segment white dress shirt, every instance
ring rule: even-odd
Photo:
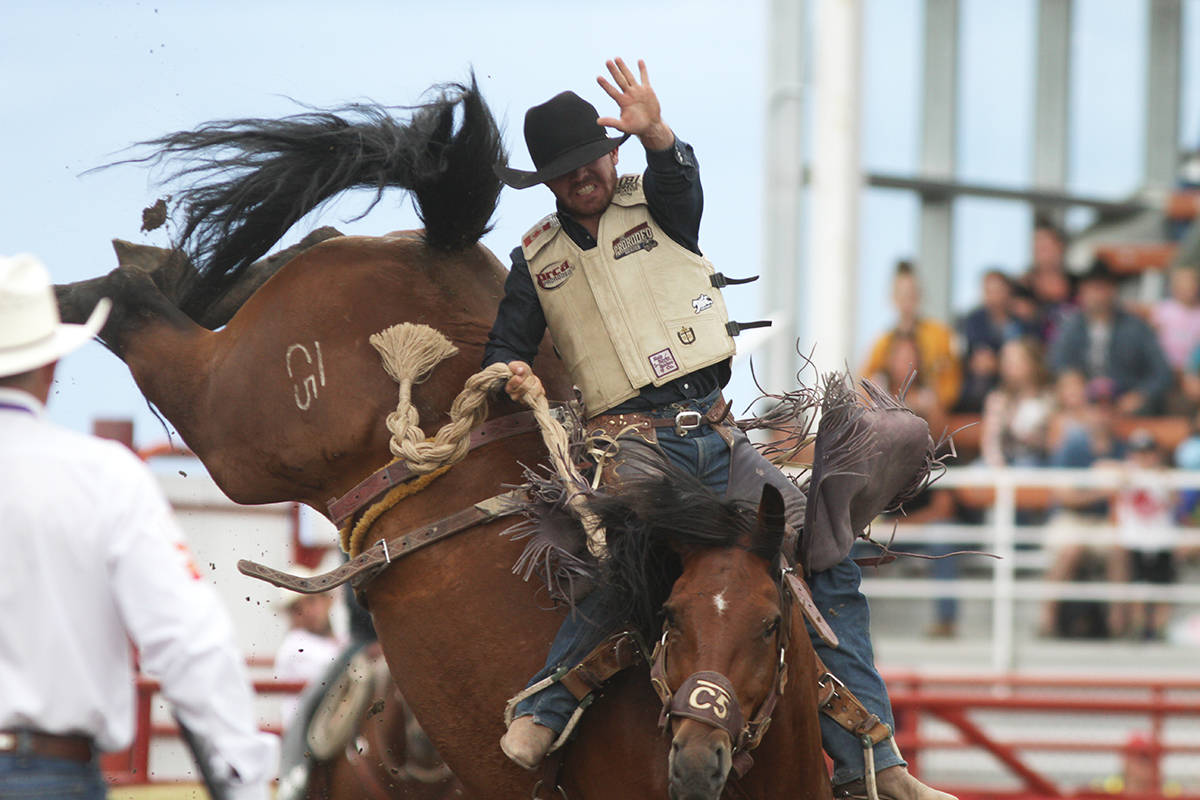
[[[229,780],[230,796],[242,800],[267,800],[269,782],[278,770],[278,739],[256,729],[251,689],[226,610],[192,564],[184,536],[151,472],[123,446],[60,428],[46,420],[41,404],[27,393],[0,387],[0,660],[0,729],[29,728],[49,733],[91,735],[101,751],[121,750],[132,742],[135,693],[130,642],[137,647],[143,671],[158,679],[181,721],[210,747],[210,771],[219,780]]]

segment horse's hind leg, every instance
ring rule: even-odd
[[[139,272],[148,277],[166,302],[178,309],[182,305],[187,294],[198,279],[198,273],[187,257],[179,251],[114,239],[112,243],[119,267],[108,275],[70,284],[55,286],[63,321],[83,323],[100,297],[111,296],[112,275],[123,269]],[[317,243],[343,235],[333,227],[326,226],[309,233],[299,243],[253,263],[238,280],[209,307],[197,314],[193,321],[205,328],[214,330],[226,324],[241,307],[266,281],[295,256]]]

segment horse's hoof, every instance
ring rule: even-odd
[[[514,721],[500,741],[501,750],[512,761],[523,768],[531,771],[537,768],[545,757],[557,736],[553,730],[535,722],[532,716],[522,716]]]

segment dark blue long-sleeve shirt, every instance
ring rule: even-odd
[[[703,195],[696,158],[690,145],[677,139],[667,150],[646,152],[647,167],[642,180],[650,215],[672,240],[691,251],[700,254],[698,236],[703,207]],[[546,321],[521,248],[517,247],[511,253],[512,266],[505,285],[505,291],[485,349],[483,365],[520,360],[531,364],[546,330]],[[607,412],[612,413],[644,411],[682,400],[702,397],[725,385],[730,377],[730,359],[685,375],[659,387],[643,386],[639,394]],[[557,212],[563,231],[580,248],[586,250],[596,246],[595,238],[558,203]]]

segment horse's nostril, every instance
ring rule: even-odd
[[[672,744],[672,751],[676,753],[680,750],[681,746],[680,742],[674,741]]]

